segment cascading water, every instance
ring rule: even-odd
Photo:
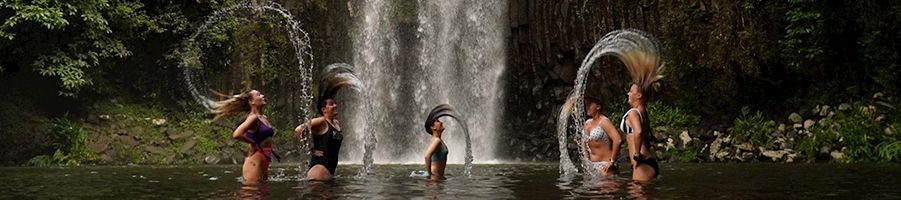
[[[397,6],[390,3],[402,4],[411,2],[362,1],[356,25],[354,63],[366,85],[371,86],[366,92],[373,111],[352,118],[373,126],[368,130],[376,131],[379,139],[379,146],[374,156],[376,161],[386,163],[421,163],[429,140],[419,126],[432,105],[445,103],[455,105],[458,112],[466,116],[472,132],[472,150],[480,153],[473,155],[475,160],[491,162],[496,159],[495,150],[498,127],[496,123],[501,100],[499,79],[505,65],[505,39],[506,1],[426,1],[417,1],[416,6]],[[467,145],[463,135],[463,125],[456,122],[446,123],[448,132],[444,135],[450,150],[449,163],[468,163],[467,155],[461,150]],[[359,137],[365,137],[363,133],[351,133]],[[360,159],[348,156],[349,162]],[[414,9],[396,10],[410,7]]]
[[[558,141],[560,153],[560,167],[561,177],[569,177],[575,174],[578,170],[574,162],[569,156],[567,145],[567,138],[572,137],[573,141],[578,143],[581,139],[581,134],[575,134],[570,137],[568,130],[583,130],[582,122],[586,120],[584,110],[584,95],[588,76],[596,60],[604,56],[611,55],[615,56],[625,63],[630,57],[626,54],[638,53],[658,65],[662,65],[659,61],[661,60],[660,46],[658,41],[647,33],[638,30],[630,29],[624,30],[616,30],[609,33],[599,40],[589,53],[586,56],[578,70],[574,88],[563,105],[558,120]],[[584,155],[579,158],[582,169],[586,169],[587,160]],[[627,68],[632,67],[627,64]],[[578,152],[583,152],[580,148]],[[652,67],[660,67],[656,65]]]

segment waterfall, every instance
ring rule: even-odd
[[[365,131],[376,131],[378,145],[373,156],[376,163],[421,163],[430,137],[420,127],[432,106],[447,103],[455,106],[459,113],[466,117],[472,136],[472,148],[476,162],[491,162],[496,160],[499,129],[498,119],[502,98],[500,90],[501,82],[500,77],[505,67],[506,1],[426,1],[415,2],[389,1],[363,1],[356,7],[353,43],[354,58],[352,62],[368,87],[366,98],[349,104],[360,106],[370,104],[372,111],[365,113],[357,112],[351,116],[354,124],[365,124],[370,127],[366,130],[354,130],[345,136],[353,138],[345,143],[348,149],[341,158],[351,162],[361,162]],[[455,121],[449,121],[444,138],[450,150],[448,163],[461,164],[465,162],[463,127]]]

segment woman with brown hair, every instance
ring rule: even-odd
[[[616,161],[619,154],[622,141],[621,136],[612,123],[603,113],[603,105],[600,100],[594,97],[586,97],[586,111],[590,119],[586,120],[583,125],[583,139],[582,146],[583,152],[588,160],[588,173],[594,177],[607,177],[617,175],[619,171]]]
[[[245,111],[248,112],[247,116],[233,132],[232,137],[234,139],[248,144],[248,155],[245,159],[242,169],[242,175],[245,183],[256,183],[267,178],[269,164],[272,158],[280,159],[280,157],[272,151],[272,143],[271,138],[274,134],[274,130],[265,115],[261,112],[266,103],[265,95],[256,90],[250,90],[237,95],[235,95],[225,100],[214,103],[214,108],[215,120]]]

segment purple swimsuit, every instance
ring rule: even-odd
[[[257,123],[259,124],[256,132],[249,130],[245,132],[244,136],[247,140],[251,141],[254,146],[256,150],[263,150],[262,143],[268,138],[274,136],[274,130],[258,119]],[[280,162],[281,157],[273,151],[263,151],[265,156],[270,161],[274,156]],[[256,152],[251,152],[252,154]]]

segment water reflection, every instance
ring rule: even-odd
[[[451,165],[446,180],[436,182],[409,176],[410,171],[422,168],[418,165],[376,165],[371,176],[363,179],[340,175],[330,182],[312,182],[292,176],[300,173],[295,166],[274,168],[270,180],[259,185],[244,185],[236,174],[223,172],[239,166],[115,167],[54,168],[0,168],[0,177],[11,184],[0,185],[0,199],[120,199],[125,196],[131,199],[383,199],[576,199],[586,198],[607,199],[787,199],[899,199],[901,192],[896,187],[901,184],[901,165],[765,164],[672,164],[662,168],[667,176],[650,184],[634,183],[626,177],[595,179],[579,176],[572,179],[559,179],[556,164],[526,164],[522,165],[481,165],[474,168],[472,177],[462,177],[463,165]],[[354,174],[361,166],[339,167],[339,174]],[[285,179],[277,179],[279,168],[285,168]],[[217,181],[208,180],[211,176],[222,177]]]
[[[234,194],[235,199],[264,199],[268,196],[269,192],[269,181],[260,181],[255,183],[243,183],[239,190]]]
[[[645,191],[645,187],[653,183],[644,183],[632,181],[630,181],[628,186],[627,189],[629,193],[629,196],[634,199],[638,199],[642,200],[644,199],[648,199],[648,198]]]
[[[331,181],[316,181],[302,180],[297,186],[293,188],[299,198],[304,199],[327,199],[336,198],[333,194],[333,190],[339,186]]]
[[[443,189],[441,182],[443,182],[443,180],[428,180],[426,183],[425,198],[428,199],[438,199],[439,194],[440,194]]]

